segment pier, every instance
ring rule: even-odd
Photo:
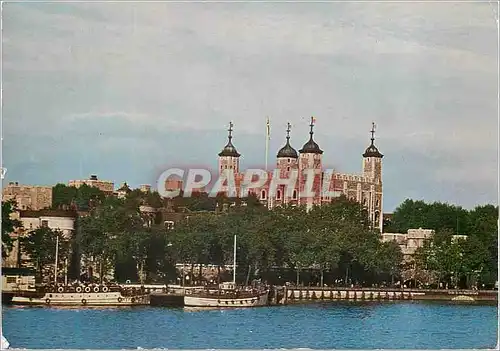
[[[379,301],[404,300],[452,301],[459,302],[498,302],[498,290],[474,290],[430,289],[377,288],[358,288],[336,287],[274,287],[271,292],[270,301],[276,305],[284,305],[318,300],[329,301],[339,300],[344,301]]]

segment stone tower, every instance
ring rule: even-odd
[[[323,152],[318,145],[313,139],[313,129],[315,121],[315,117],[311,117],[310,132],[310,138],[299,151],[300,154],[299,159],[299,175],[298,179],[299,187],[299,204],[306,204],[309,210],[314,204],[320,204],[321,196],[322,156]],[[312,179],[307,180],[308,176],[311,177],[314,173],[314,178],[312,184],[312,189],[309,185]],[[312,190],[311,194],[307,193]]]
[[[371,138],[371,143],[365,151],[363,155],[363,167],[362,171],[364,177],[369,179],[371,184],[370,193],[370,197],[367,206],[369,213],[369,215],[374,227],[378,227],[382,230],[383,219],[382,212],[382,160],[383,156],[374,144],[375,123],[372,123]]]
[[[227,169],[232,170],[235,174],[239,173],[239,159],[240,155],[232,143],[232,130],[233,124],[234,123],[230,122],[228,132],[228,142],[221,152],[218,154],[219,160],[218,164],[219,174],[223,173],[223,171]]]
[[[291,125],[290,123],[287,124],[286,145],[280,149],[277,154],[277,162],[276,164],[279,171],[280,178],[287,179],[294,178],[290,176],[292,172],[298,172],[299,165],[298,162],[299,157],[297,152],[290,144],[290,131]],[[296,186],[294,188],[291,197],[287,195],[287,190],[284,184],[277,188],[275,196],[275,200],[276,204],[297,203],[298,197],[298,190]]]

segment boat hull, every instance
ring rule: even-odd
[[[269,293],[267,291],[255,295],[251,297],[246,297],[236,298],[217,296],[202,296],[194,294],[192,295],[184,295],[184,307],[206,307],[229,308],[238,308],[253,307],[268,306],[268,297]]]
[[[17,305],[34,305],[57,306],[128,306],[145,305],[149,304],[149,299],[147,295],[133,296],[124,296],[119,292],[109,292],[105,293],[101,292],[102,293],[46,293],[40,297],[14,296],[11,303]]]

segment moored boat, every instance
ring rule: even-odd
[[[186,289],[186,293],[184,297],[184,305],[187,307],[230,307],[235,308],[264,306],[268,305],[268,300],[269,290],[265,288],[251,289],[253,288],[239,288],[234,285],[234,283],[222,283],[217,290],[206,289],[200,290],[202,289]]]
[[[233,282],[228,282],[220,284],[218,288],[214,289],[206,288],[201,289],[197,288],[186,289],[184,297],[184,307],[229,307],[233,308],[267,306],[268,304],[269,289],[266,287],[238,287],[236,283],[236,235],[234,236],[233,277]]]
[[[56,287],[45,287],[39,288],[33,291],[19,291],[13,294],[11,303],[17,305],[76,306],[128,306],[145,305],[149,304],[149,295],[141,291],[126,290],[119,286],[93,285],[88,285],[66,286],[60,285]]]

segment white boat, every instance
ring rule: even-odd
[[[189,307],[229,307],[233,308],[267,306],[268,304],[269,289],[265,287],[254,288],[250,287],[238,287],[236,284],[236,236],[234,237],[233,278],[233,282],[228,282],[220,284],[218,289],[202,288],[186,288],[184,299],[184,306]]]
[[[222,283],[220,289],[216,290],[211,290],[207,289],[201,290],[191,290],[187,289],[184,298],[184,305],[187,307],[234,307],[238,308],[245,307],[255,307],[268,305],[268,300],[269,290],[265,289],[259,289],[249,290],[239,289],[231,283]]]
[[[126,290],[118,286],[96,286],[60,286],[55,289],[50,289],[34,291],[22,291],[15,293],[10,303],[17,305],[35,305],[58,306],[128,306],[145,305],[149,304],[149,295],[140,291],[136,292]]]

